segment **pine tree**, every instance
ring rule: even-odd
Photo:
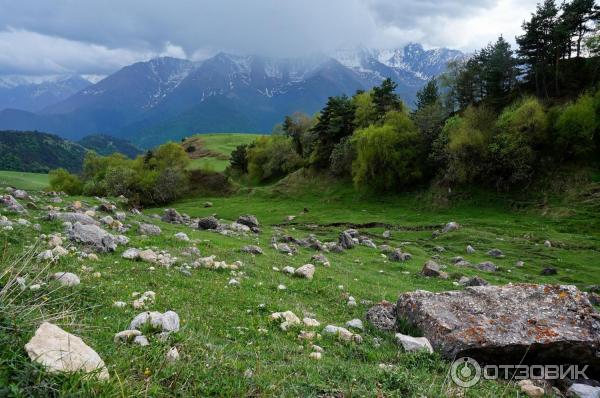
[[[419,110],[436,103],[440,100],[439,88],[436,80],[431,78],[426,85],[417,92],[416,97],[416,106],[417,110]]]
[[[384,117],[386,113],[392,110],[399,110],[403,106],[399,96],[395,92],[398,85],[389,78],[388,78],[383,81],[381,85],[373,88],[372,94],[373,102],[375,106],[377,114],[380,119]]]

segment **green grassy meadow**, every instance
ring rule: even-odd
[[[39,173],[31,173],[11,171],[0,171],[0,187],[12,186],[18,189],[33,190],[41,190],[48,186],[48,175]]]
[[[200,169],[216,171],[223,171],[229,163],[228,159],[230,154],[238,145],[248,144],[262,135],[256,134],[230,133],[213,133],[209,134],[200,134],[193,137],[200,137],[204,144],[203,147],[218,154],[224,155],[219,157],[209,156],[191,160],[189,169]]]
[[[120,245],[115,253],[99,254],[99,261],[81,260],[73,253],[50,265],[33,261],[22,271],[29,283],[48,280],[50,272],[69,271],[81,276],[81,286],[61,289],[52,281],[37,291],[22,291],[18,302],[40,302],[49,304],[19,323],[20,327],[0,333],[0,392],[11,396],[50,395],[57,396],[156,397],[197,396],[260,397],[519,397],[518,388],[505,383],[486,381],[471,389],[457,390],[446,379],[450,363],[434,355],[403,353],[392,336],[370,328],[363,318],[371,304],[382,300],[395,301],[400,292],[422,289],[433,291],[461,289],[453,283],[462,275],[479,275],[493,284],[525,282],[575,284],[581,288],[600,283],[600,216],[593,205],[556,200],[547,204],[543,212],[532,206],[517,210],[511,201],[479,193],[449,206],[434,206],[429,198],[412,194],[388,197],[363,196],[346,185],[300,177],[295,181],[285,181],[273,186],[243,190],[230,197],[190,198],[173,205],[180,212],[195,217],[213,215],[232,222],[241,214],[256,214],[262,225],[262,233],[233,237],[161,222],[151,216],[164,212],[162,208],[146,209],[141,217],[128,213],[125,223],[131,225],[129,247],[163,249],[180,259],[170,268],[120,258],[126,248]],[[43,317],[69,307],[66,317],[55,322],[86,341],[104,360],[112,376],[108,383],[98,383],[79,376],[51,375],[32,365],[22,349]],[[332,267],[318,266],[313,280],[297,279],[272,269],[287,266],[298,267],[309,262],[315,251],[301,248],[295,256],[282,255],[271,247],[271,237],[278,232],[300,238],[313,233],[322,241],[336,240],[340,231],[354,226],[377,243],[400,247],[414,255],[412,261],[392,264],[377,250],[360,246],[340,254],[326,253]],[[113,334],[126,329],[139,310],[132,309],[133,292],[156,291],[156,301],[147,310],[178,312],[183,327],[165,343],[152,338],[148,347],[113,343]],[[268,319],[271,313],[290,310],[300,317],[313,316],[321,323],[318,332],[327,324],[342,326],[354,317],[364,320],[363,344],[344,343],[325,335],[313,341],[324,349],[322,360],[310,359],[310,343],[297,338],[302,326],[285,332]],[[40,253],[47,245],[32,228],[15,224],[14,231],[0,231],[2,274],[11,268],[22,252]],[[244,265],[240,272],[192,268],[190,277],[178,270],[192,261],[180,252],[193,245],[205,256],[213,255],[228,263],[240,260]],[[451,275],[451,280],[431,279],[418,274],[424,262],[436,253]],[[473,263],[491,259],[502,269],[496,274],[450,265],[453,256],[462,256]],[[28,218],[41,224],[43,234],[62,232],[60,223],[40,220],[46,211],[32,210]],[[139,236],[135,222],[150,222],[160,226],[163,234],[154,238]],[[461,230],[434,238],[431,233],[449,221],[460,222]],[[265,254],[256,256],[239,252],[241,246],[257,243]],[[165,354],[172,345],[179,349],[181,359],[172,365],[165,360]],[[66,197],[60,207],[78,200],[91,207],[100,203],[92,198]],[[493,260],[484,253],[492,248],[500,248],[507,257]],[[549,265],[558,269],[557,276],[541,276],[540,271]],[[36,204],[40,209],[52,202],[38,194]],[[185,232],[192,241],[183,242],[174,238],[176,232]],[[119,310],[111,305],[116,301],[127,301],[128,306]],[[478,252],[467,256],[465,246],[471,243]],[[347,297],[354,296],[359,306],[348,307]],[[381,238],[385,228],[393,231],[390,240]],[[241,282],[239,287],[229,286],[228,281],[235,277]],[[11,320],[0,315],[0,325],[11,325]],[[517,260],[526,262],[523,268],[513,266]],[[554,243],[550,249],[543,245],[545,239]],[[214,206],[206,209],[203,202],[212,201]],[[296,216],[293,222],[284,221],[288,215]],[[367,223],[382,223],[372,227],[360,227]],[[437,254],[437,245],[446,249]],[[3,211],[10,219],[18,218]]]

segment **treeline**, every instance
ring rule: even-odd
[[[289,115],[280,126],[276,126],[272,136],[262,138],[247,146],[239,146],[231,155],[230,175],[244,176],[258,182],[275,180],[303,167],[324,171],[342,178],[351,178],[357,187],[383,191],[398,191],[433,180],[442,185],[475,184],[500,190],[526,186],[538,176],[566,163],[597,161],[600,157],[600,94],[596,89],[600,42],[596,27],[600,13],[592,0],[574,0],[558,8],[553,0],[545,0],[523,25],[524,35],[517,38],[518,47],[515,52],[503,37],[464,60],[451,63],[446,74],[428,83],[418,94],[414,110],[408,110],[395,93],[396,85],[389,79],[368,92],[358,92],[353,96],[331,97],[321,112],[312,117],[302,114]]]
[[[160,205],[168,203],[180,198],[188,192],[191,174],[186,170],[189,162],[189,158],[180,144],[167,143],[132,160],[121,154],[115,154],[108,156],[101,156],[93,152],[88,152],[83,161],[83,170],[81,174],[72,174],[64,169],[58,169],[50,172],[50,186],[53,190],[65,192],[72,195],[101,196],[112,196],[116,197],[122,195],[128,198],[131,204],[146,205]]]

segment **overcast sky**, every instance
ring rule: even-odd
[[[286,57],[360,46],[382,48],[400,47],[409,42],[418,42],[427,47],[446,47],[469,51],[481,47],[502,33],[511,43],[520,31],[521,22],[535,9],[536,0],[200,0],[0,0],[0,74],[23,74],[34,75],[70,73],[93,74],[107,74],[133,62],[163,55],[200,60],[221,50],[244,53]]]

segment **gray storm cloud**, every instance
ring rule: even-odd
[[[128,63],[160,55],[167,55],[197,59],[221,50],[286,57],[358,46],[381,47],[399,47],[410,41],[418,41],[427,46],[443,46],[468,49],[483,45],[495,35],[502,33],[510,35],[534,7],[535,1],[500,0],[462,1],[457,0],[419,1],[389,0],[305,0],[301,1],[261,0],[248,1],[244,0],[195,1],[187,0],[91,0],[82,2],[77,0],[0,0],[0,73],[108,73]],[[456,33],[456,24],[473,27],[471,32]],[[480,24],[485,32],[477,31]]]

